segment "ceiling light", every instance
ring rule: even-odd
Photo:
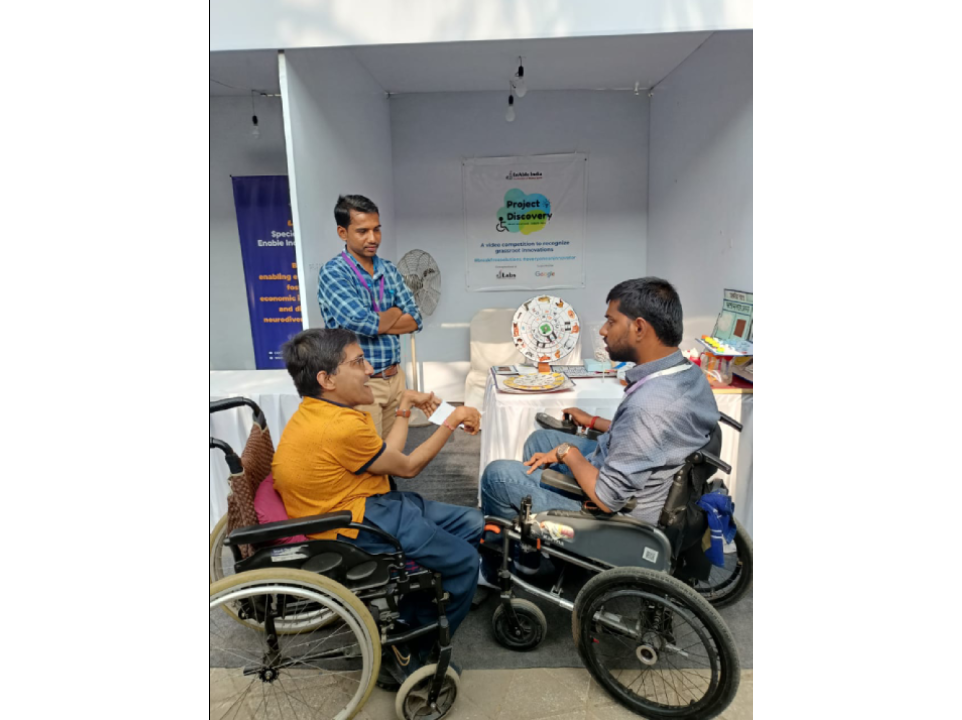
[[[513,122],[516,118],[516,112],[514,108],[514,96],[509,94],[509,101],[508,108],[506,113],[505,118],[507,122]]]
[[[524,68],[522,58],[519,57],[519,66],[518,71],[512,82],[512,86],[518,98],[523,98],[527,92],[527,87],[524,78]]]
[[[260,138],[260,131],[258,118],[255,114],[252,118],[253,125],[251,134],[255,140]]]

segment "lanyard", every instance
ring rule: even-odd
[[[360,282],[368,292],[372,294],[372,307],[375,313],[381,313],[379,304],[373,292],[366,282],[359,269],[356,263],[348,256],[346,252],[341,253],[347,263],[351,266]],[[385,282],[383,274],[380,281],[380,302],[384,303],[384,296]]]
[[[626,389],[626,397],[631,395],[639,389],[643,385],[649,381],[659,377],[667,376],[683,372],[693,367],[692,363],[686,361],[685,364],[672,367],[645,377]]]

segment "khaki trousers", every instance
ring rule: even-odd
[[[368,384],[374,394],[374,403],[370,405],[358,405],[354,409],[371,414],[379,436],[383,439],[390,433],[396,418],[395,414],[406,386],[405,373],[399,368],[398,374],[390,378],[371,379]]]

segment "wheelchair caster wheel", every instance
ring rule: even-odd
[[[448,667],[437,701],[432,706],[429,702],[429,693],[437,668],[437,664],[429,664],[419,669],[406,680],[398,692],[395,705],[398,720],[440,720],[448,716],[455,704],[460,689],[460,679],[454,668]]]
[[[508,649],[519,651],[529,651],[534,649],[543,641],[548,629],[547,621],[541,610],[532,602],[520,599],[511,599],[510,604],[518,620],[518,626],[512,627],[511,620],[503,605],[498,606],[493,616],[493,626],[495,638],[499,644]]]

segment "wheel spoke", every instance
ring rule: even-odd
[[[212,586],[210,615],[211,685],[211,718],[227,703],[215,705],[214,666],[225,665],[225,689],[246,671],[251,674],[243,692],[236,690],[226,699],[233,702],[227,711],[225,720],[266,717],[288,720],[326,720],[356,709],[374,682],[371,651],[379,647],[370,615],[366,620],[350,604],[355,602],[342,587],[343,598],[330,590],[326,580],[294,579],[297,574],[287,572],[291,579],[283,580],[286,570],[277,570],[277,581],[261,573],[261,579],[250,579],[251,572],[225,579]],[[243,605],[277,611],[274,621],[278,632],[276,644],[270,645],[262,623],[252,622],[224,612],[227,607],[239,608]],[[338,622],[318,627],[318,618],[334,618]]]
[[[630,707],[643,716],[648,712],[654,715],[668,711],[685,712],[688,707],[708,708],[718,704],[721,685],[718,681],[719,636],[705,621],[706,616],[682,594],[684,590],[668,591],[678,581],[652,577],[654,573],[637,573],[652,585],[625,586],[613,583],[607,593],[597,590],[591,603],[576,606],[586,634],[582,649],[588,653],[589,667],[600,683],[632,699]],[[585,625],[585,618],[621,618],[621,625],[637,633],[636,639],[593,621]],[[642,646],[650,646],[654,653],[655,664],[646,668],[637,653]],[[628,571],[610,571],[625,577]]]

